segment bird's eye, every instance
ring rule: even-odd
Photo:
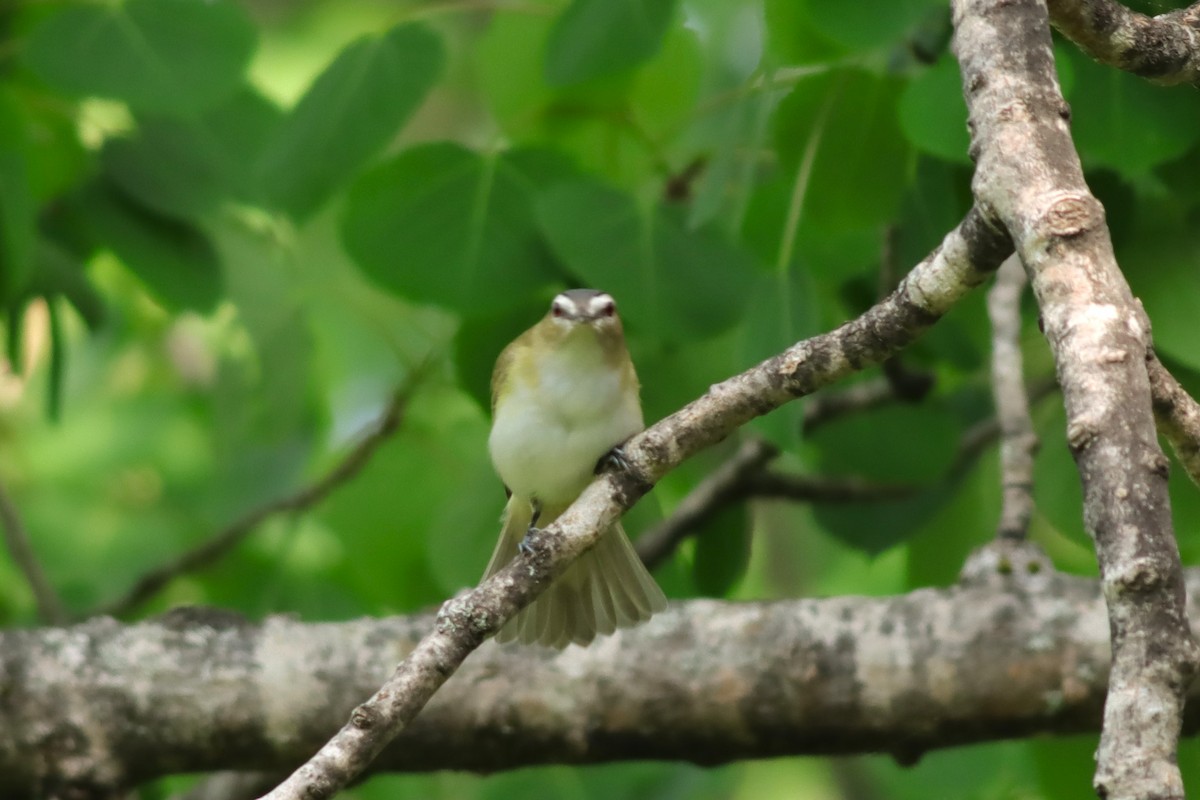
[[[551,313],[554,318],[560,318],[564,316],[565,312],[562,306],[561,306],[556,303],[552,305]]]
[[[613,302],[609,301],[602,306],[600,310],[600,314],[605,317],[612,317],[615,313],[615,306]]]

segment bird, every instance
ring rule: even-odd
[[[585,489],[606,456],[619,455],[619,445],[644,428],[638,380],[613,297],[595,289],[572,289],[555,296],[545,317],[510,343],[499,355],[492,376],[492,424],[488,444],[491,460],[509,495],[503,516],[501,533],[483,578],[487,579],[508,564],[522,548],[528,530],[553,523]],[[666,597],[640,560],[619,521],[604,531],[593,548],[580,555],[535,601],[508,621],[495,636],[498,642],[518,641],[561,649],[572,643],[586,647],[596,636],[641,623],[666,607]]]

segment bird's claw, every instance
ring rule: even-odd
[[[532,536],[540,534],[542,529],[531,526],[527,529],[526,534],[517,545],[518,550],[524,557],[531,557],[534,553],[534,548],[530,540]]]
[[[626,471],[630,469],[630,463],[624,452],[623,444],[618,444],[605,453],[597,462],[594,469],[594,474],[599,474],[609,469],[620,471]]]
[[[530,500],[531,517],[525,535],[518,544],[518,549],[521,554],[527,557],[533,555],[534,549],[530,541],[531,537],[541,533],[541,529],[536,526],[542,512],[542,506],[540,501],[535,497]]]

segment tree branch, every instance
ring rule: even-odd
[[[686,538],[692,534],[721,509],[746,497],[745,484],[750,476],[761,471],[764,466],[778,455],[778,449],[765,440],[754,438],[742,443],[736,453],[700,482],[673,511],[669,517],[637,539],[636,546],[637,552],[649,570],[653,570],[670,556]]]
[[[1038,440],[1034,432],[1024,380],[1020,338],[1021,321],[1020,302],[1026,279],[1019,259],[1015,255],[1008,258],[997,272],[997,277],[987,296],[987,305],[993,333],[992,368],[993,396],[1001,432],[1000,460],[1003,495],[1001,513],[997,532],[999,536],[1019,540],[1025,538],[1033,510],[1033,469]]]
[[[1162,84],[1191,83],[1200,86],[1200,3],[1154,17],[1149,17],[1131,10],[1115,0],[1048,0],[1050,19],[1053,25],[1094,59]]]
[[[266,797],[276,800],[329,796],[362,772],[391,739],[407,726],[434,693],[477,647],[547,586],[613,522],[667,472],[688,457],[730,435],[740,425],[867,365],[879,363],[916,339],[969,290],[983,281],[1006,255],[1012,244],[973,209],[936,251],[915,267],[894,292],[860,317],[827,334],[797,343],[782,353],[741,374],[713,386],[704,396],[634,437],[624,447],[630,470],[606,474],[592,483],[571,508],[543,532],[530,538],[531,548],[479,587],[444,604],[434,630],[410,653],[378,691],[354,711],[350,720],[314,757]]]
[[[842,417],[890,404],[900,399],[897,395],[892,381],[884,375],[859,382],[843,389],[823,392],[810,398],[804,406],[802,426],[805,434],[809,434],[820,427]]]
[[[250,511],[198,545],[144,574],[126,594],[97,611],[97,615],[120,616],[133,610],[152,597],[177,577],[206,567],[223,557],[264,521],[275,514],[301,511],[315,506],[337,487],[355,477],[368,462],[375,451],[397,428],[408,396],[407,392],[397,391],[369,432],[325,475],[315,482],[290,495],[270,501]]]
[[[1069,114],[1056,79],[1046,7],[1038,0],[953,0],[954,50],[961,64],[977,167],[973,186],[978,206],[1008,230],[1032,281],[1064,394],[1068,439],[1083,481],[1085,523],[1095,542],[1112,631],[1114,665],[1097,762],[1095,789],[1105,798],[1183,798],[1183,787],[1175,756],[1185,691],[1195,673],[1200,653],[1186,620],[1179,556],[1174,539],[1166,480],[1167,462],[1156,441],[1144,355],[1149,345],[1149,326],[1117,267],[1100,203],[1088,191],[1067,125]]]
[[[672,759],[713,765],[751,757],[889,752],[908,764],[931,749],[1009,738],[1097,731],[1101,719],[1109,662],[1108,628],[1099,582],[1052,572],[992,569],[949,589],[923,589],[893,597],[847,597],[744,603],[697,600],[676,604],[645,626],[617,634],[592,647],[558,651],[489,643],[451,679],[422,715],[381,754],[373,769],[416,771],[448,769],[490,771],[551,763],[583,764],[630,759]],[[361,696],[385,678],[398,655],[413,651],[433,615],[307,624],[280,615],[255,624],[226,614],[191,610],[128,625],[100,618],[69,628],[0,632],[0,675],[13,676],[0,700],[0,795],[10,800],[45,798],[71,786],[77,796],[102,797],[167,774],[221,770],[287,770],[308,757],[341,723]],[[1200,621],[1200,570],[1187,573],[1192,619]],[[1194,703],[1186,725],[1200,728],[1200,703]],[[663,653],[670,651],[674,668],[664,668]]]
[[[1200,404],[1186,392],[1151,350],[1147,356],[1147,365],[1153,400],[1153,407],[1159,431],[1167,438],[1180,462],[1193,482],[1200,486]]]
[[[25,577],[33,594],[39,619],[47,624],[63,624],[67,619],[66,609],[47,578],[35,553],[18,511],[4,487],[0,484],[0,524],[3,528],[5,544],[14,562]]]

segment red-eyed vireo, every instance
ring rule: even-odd
[[[543,319],[508,345],[498,358],[492,377],[493,424],[488,444],[492,461],[510,494],[504,515],[502,532],[484,577],[489,577],[512,560],[530,526],[551,524],[587,487],[601,458],[643,428],[638,381],[612,297],[600,291],[580,289],[560,293]],[[640,623],[667,606],[663,592],[645,569],[619,523],[606,530],[592,549],[584,553],[534,602],[503,627],[496,638],[500,642],[515,640],[561,648],[572,642],[586,646],[595,636]]]

